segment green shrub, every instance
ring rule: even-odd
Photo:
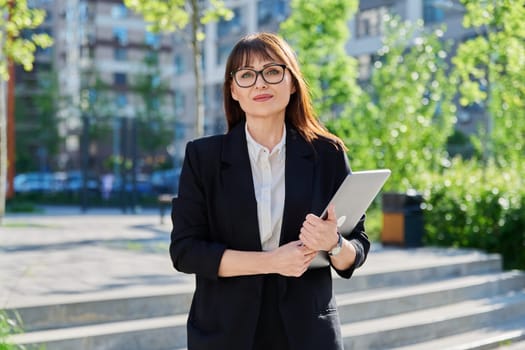
[[[4,311],[0,310],[0,350],[16,350],[21,348],[16,345],[11,344],[7,342],[7,336],[21,332],[21,328],[19,327],[20,321],[9,317]]]
[[[503,258],[505,269],[514,268],[525,269],[525,190],[523,186],[523,181],[520,174],[524,174],[524,169],[511,168],[503,169],[490,164],[484,169],[474,162],[455,160],[449,168],[440,175],[429,176],[423,186],[425,198],[425,244],[445,246],[478,248],[491,253],[500,253]]]

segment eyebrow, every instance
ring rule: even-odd
[[[282,63],[273,62],[269,62],[271,63],[268,63],[262,66],[262,70],[263,69],[267,67],[273,65],[277,65]],[[250,65],[247,65],[240,67],[241,69],[244,68],[248,68],[255,69],[255,67]]]

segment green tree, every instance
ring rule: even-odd
[[[195,132],[197,136],[202,136],[204,132],[204,112],[202,74],[201,70],[202,52],[201,42],[204,38],[203,26],[208,23],[216,21],[221,18],[229,20],[233,17],[233,12],[226,8],[223,0],[208,0],[209,6],[205,8],[203,1],[197,0],[124,0],[125,5],[131,9],[143,15],[145,20],[148,24],[148,30],[155,32],[162,32],[169,33],[185,30],[189,25],[190,37],[190,41],[193,53],[193,65],[195,81],[196,111]]]
[[[290,5],[292,14],[280,25],[280,33],[295,49],[305,77],[310,86],[316,111],[323,120],[328,120],[337,115],[337,111],[344,106],[355,106],[362,92],[357,84],[357,67],[356,60],[347,54],[345,46],[349,38],[348,22],[357,11],[358,0],[327,0],[320,2],[308,0],[292,0]]]
[[[349,148],[349,158],[354,169],[367,169],[381,167],[392,169],[392,175],[385,187],[386,190],[404,191],[413,188],[417,189],[422,176],[426,173],[440,171],[447,162],[446,142],[452,132],[455,119],[455,107],[452,101],[455,89],[449,79],[449,68],[447,62],[447,47],[441,39],[443,30],[439,29],[432,33],[425,32],[422,23],[401,22],[396,18],[386,19],[384,31],[384,45],[378,53],[379,59],[374,62],[370,80],[365,89],[366,94],[362,94],[357,107],[346,109],[341,117],[330,124],[331,128],[342,137]]]
[[[52,44],[52,39],[46,34],[33,34],[28,38],[23,37],[21,34],[23,30],[29,30],[37,28],[45,19],[45,11],[38,9],[32,9],[27,6],[27,0],[0,0],[0,221],[5,213],[6,182],[7,166],[7,159],[6,98],[6,86],[5,82],[9,79],[8,68],[9,61],[22,64],[25,70],[31,70],[33,66],[35,50],[39,47],[46,48]]]
[[[459,78],[460,101],[462,105],[479,104],[485,109],[485,122],[480,131],[480,137],[475,144],[483,155],[485,165],[492,157],[501,167],[522,163],[525,152],[525,20],[525,5],[524,1],[502,0],[462,0],[466,10],[463,23],[466,28],[474,28],[479,35],[460,44],[454,57],[455,73]]]
[[[35,171],[39,170],[39,164],[38,160],[35,156],[39,150],[44,150],[50,158],[57,155],[61,141],[62,141],[58,131],[58,112],[61,98],[59,92],[59,86],[56,71],[44,71],[37,74],[36,85],[17,84],[17,90],[15,93],[15,104],[17,107],[15,111],[16,127],[16,147],[17,151],[16,168],[18,172]]]
[[[166,113],[170,110],[165,106],[171,106],[171,92],[169,83],[161,79],[161,69],[159,65],[157,51],[152,51],[144,58],[141,72],[134,77],[131,88],[134,92],[142,101],[142,108],[137,116],[140,126],[138,129],[138,142],[142,151],[147,154],[153,157],[157,151],[162,148],[165,150],[166,144],[170,143],[173,136],[172,128],[166,126],[170,123],[172,126],[175,120],[166,118]]]

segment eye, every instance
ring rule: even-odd
[[[242,70],[238,72],[238,77],[241,79],[251,79],[253,78],[255,73],[249,70]]]
[[[281,74],[281,70],[279,66],[278,68],[277,66],[275,67],[270,67],[265,70],[265,75],[270,76],[280,75]]]

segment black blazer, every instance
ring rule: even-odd
[[[251,251],[261,251],[257,214],[257,206],[245,134],[244,123],[240,123],[225,135],[219,135],[188,142],[180,180],[178,197],[173,200],[172,213],[173,230],[171,236],[170,254],[174,267],[179,271],[196,275],[196,288],[188,318],[187,331],[189,350],[251,350],[259,314],[262,280],[262,275],[222,278],[218,276],[218,269],[224,249]],[[285,176],[285,201],[280,244],[298,239],[299,232],[306,215],[311,212],[319,215],[349,171],[345,152],[324,139],[319,139],[310,144],[303,139],[297,131],[287,125]],[[339,321],[332,284],[330,267],[307,270],[300,278],[279,276],[282,318],[292,350],[330,350],[343,349]],[[346,271],[335,271],[344,278],[350,278],[355,268],[363,264],[369,249],[369,242],[364,231],[364,216],[356,229],[347,237],[356,248],[358,255],[355,264]]]

